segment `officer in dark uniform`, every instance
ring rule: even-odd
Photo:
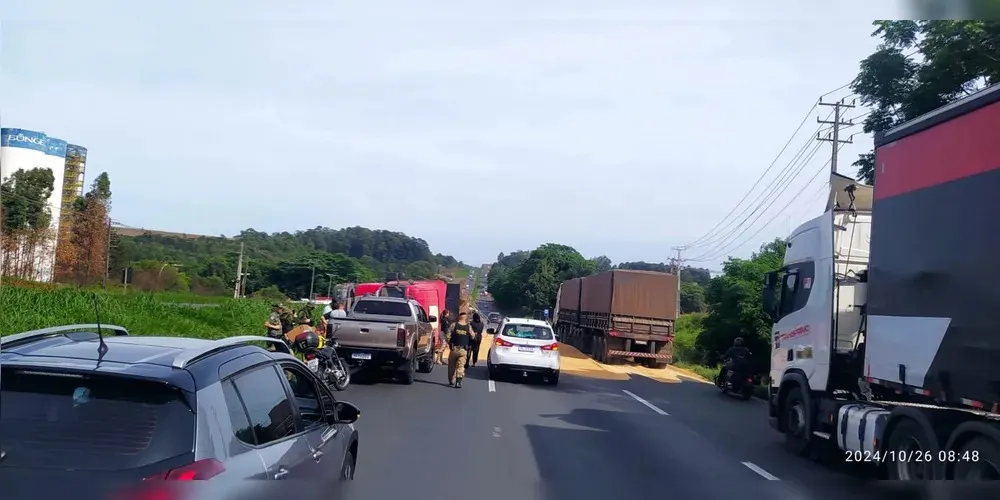
[[[474,336],[474,331],[468,321],[467,312],[459,312],[457,323],[451,325],[447,336],[447,340],[450,352],[448,359],[448,366],[449,386],[458,388],[462,388],[462,383],[465,373],[465,365],[470,347]]]

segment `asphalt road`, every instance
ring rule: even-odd
[[[864,479],[807,459],[791,456],[781,448],[781,437],[767,426],[765,402],[724,397],[712,386],[694,382],[667,384],[640,377],[625,381],[598,380],[564,375],[556,388],[534,383],[489,382],[483,364],[470,370],[462,390],[446,387],[446,367],[438,366],[409,387],[390,381],[356,380],[339,398],[357,404],[363,412],[357,426],[361,437],[356,482],[351,486],[352,498],[386,498],[395,494],[409,498],[483,498],[571,500],[606,498],[728,500],[837,499],[867,500],[873,496]]]

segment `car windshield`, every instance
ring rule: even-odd
[[[121,471],[143,467],[192,452],[194,446],[195,416],[179,391],[163,383],[135,380],[117,376],[60,374],[3,368],[0,389],[0,444],[5,454],[0,467],[81,470]]]
[[[356,314],[382,315],[407,317],[411,316],[411,310],[409,304],[404,302],[373,300],[360,300],[354,307],[352,312]]]
[[[501,318],[500,314],[496,313],[490,313],[488,316],[488,320],[491,322],[499,322],[500,318]]]
[[[534,340],[553,340],[553,335],[551,329],[545,326],[525,325],[508,325],[504,328],[503,335],[507,337]]]

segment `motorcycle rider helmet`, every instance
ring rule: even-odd
[[[319,349],[321,345],[319,337],[313,330],[306,330],[296,336],[293,342],[293,348],[301,353],[311,349]]]
[[[742,337],[736,337],[733,342],[734,346],[742,346],[744,343],[744,341]]]

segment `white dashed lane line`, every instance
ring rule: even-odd
[[[492,393],[492,392],[496,392],[496,388],[495,381],[493,380],[489,380],[488,383],[488,391]]]
[[[657,413],[664,416],[669,416],[669,413],[663,410],[644,399],[637,395],[627,390],[622,389],[622,392],[629,396],[640,403]]]
[[[754,472],[768,480],[775,481],[779,480],[779,478],[771,474],[765,470],[751,462],[745,461],[741,463]]]

